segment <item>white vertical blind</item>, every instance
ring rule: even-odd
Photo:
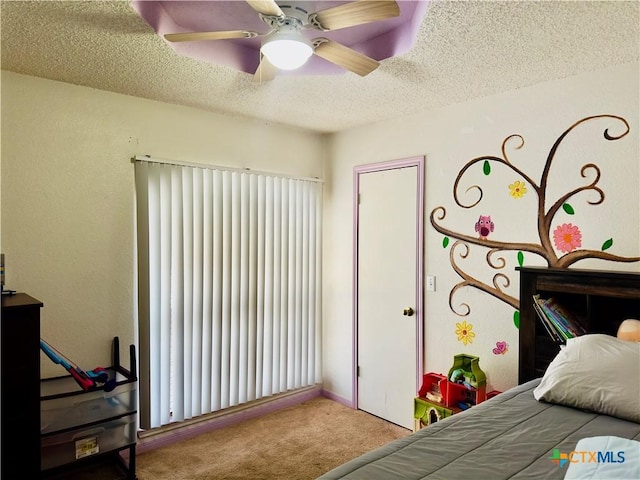
[[[313,181],[246,172],[139,161],[135,164],[137,209],[139,344],[140,360],[140,423],[142,428],[154,428],[282,392],[316,384],[320,381],[320,294],[321,184]]]

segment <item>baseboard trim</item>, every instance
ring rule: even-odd
[[[321,392],[322,396],[337,402],[347,407],[355,409],[357,408],[353,405],[353,402],[331,392],[323,389]]]
[[[321,390],[321,384],[281,394],[247,403],[247,404],[226,409],[183,422],[147,431],[139,431],[136,453],[142,453],[176,443],[176,442],[232,425],[301,403],[320,396],[328,396]],[[342,403],[338,398],[334,400]]]

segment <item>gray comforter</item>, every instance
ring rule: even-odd
[[[540,378],[516,387],[470,409],[442,420],[404,438],[399,439],[348,462],[321,476],[319,480],[353,479],[374,480],[412,479],[473,480],[524,479],[563,479],[569,464],[562,467],[551,460],[555,448],[560,453],[570,453],[581,438],[604,435],[640,440],[640,424],[566,407],[536,401],[532,394]]]

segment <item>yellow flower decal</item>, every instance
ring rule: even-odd
[[[472,330],[474,325],[469,324],[465,321],[461,323],[456,323],[456,328],[455,332],[457,336],[457,341],[462,341],[465,346],[469,343],[472,343],[475,334]]]
[[[514,183],[509,185],[510,193],[511,196],[515,198],[521,198],[524,196],[523,195],[527,193],[527,189],[525,183],[520,181],[515,181]]]

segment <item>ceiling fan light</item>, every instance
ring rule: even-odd
[[[302,35],[276,34],[262,45],[261,50],[271,64],[279,69],[286,70],[294,70],[304,65],[313,53],[313,49],[308,41]]]

